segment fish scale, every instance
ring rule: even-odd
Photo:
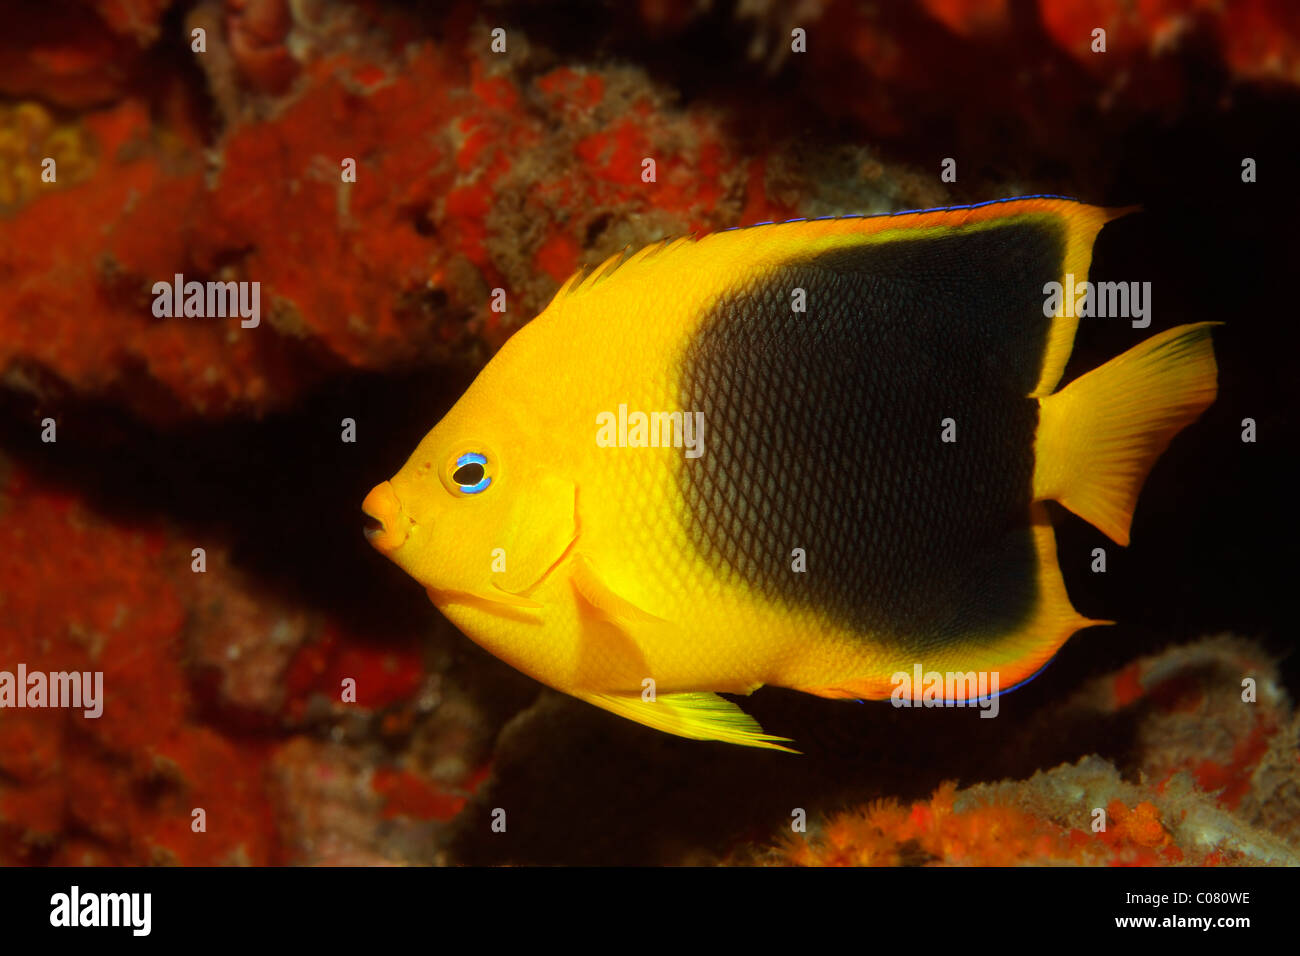
[[[843,626],[874,638],[932,643],[949,635],[1002,631],[1022,617],[1035,598],[1027,505],[1032,467],[1033,403],[1007,386],[1001,408],[990,401],[989,366],[979,361],[962,378],[924,380],[932,399],[900,406],[891,399],[893,391],[917,383],[907,347],[919,341],[909,327],[916,298],[889,294],[886,278],[871,272],[881,250],[866,246],[849,273],[810,263],[792,265],[719,303],[686,351],[682,408],[702,407],[720,454],[680,464],[683,495],[711,533],[695,536],[705,562],[724,562],[769,599],[787,605],[817,606]],[[994,584],[971,576],[994,533],[1013,528],[1013,515],[1021,529],[1019,594],[1009,594],[999,613],[970,596]],[[1006,404],[1020,403],[1019,454],[999,461],[971,454],[998,445],[987,440],[1009,424]],[[822,455],[846,435],[867,436],[865,451],[855,462]],[[964,440],[945,448],[937,443],[941,409],[956,412]],[[1003,479],[993,496],[971,496],[981,470],[1001,465]],[[1042,243],[1033,233],[991,243],[994,251],[1023,256],[1022,245]],[[789,306],[792,288],[805,288],[815,304],[811,313],[794,313]],[[800,575],[789,568],[792,546],[809,551],[809,571]],[[800,397],[790,403],[783,385],[793,377],[808,382]],[[760,494],[749,493],[740,477],[756,470],[762,477]],[[890,377],[878,373],[882,343],[886,359],[900,374]],[[745,347],[750,340],[785,342],[783,350]],[[1040,301],[1023,302],[1046,330]],[[991,278],[1026,286],[1024,278],[1004,271]],[[1055,272],[1044,258],[1037,285]],[[879,422],[895,411],[887,441]],[[882,505],[875,508],[863,489],[876,491]],[[910,467],[908,459],[929,461],[926,471]],[[872,300],[885,306],[870,312],[860,305]],[[827,308],[822,303],[859,304]],[[941,450],[928,456],[927,443]],[[859,274],[865,290],[853,287]]]

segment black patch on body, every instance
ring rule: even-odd
[[[1051,321],[1043,315],[1044,283],[1059,279],[1065,233],[1049,220],[1017,220],[973,231],[837,250],[787,264],[757,281],[742,282],[716,304],[686,348],[679,377],[683,410],[704,412],[704,456],[683,460],[679,477],[692,539],[700,555],[727,579],[743,581],[782,606],[816,608],[844,627],[920,651],[971,638],[995,638],[1023,626],[1037,605],[1037,562],[1029,526],[1037,403],[1026,397],[1038,383]],[[956,419],[956,444],[941,443],[941,420]],[[807,291],[807,313],[790,310],[795,287]],[[793,572],[791,551],[806,550],[807,573]]]

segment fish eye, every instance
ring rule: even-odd
[[[452,482],[461,493],[468,495],[478,494],[487,489],[493,480],[487,474],[487,457],[477,452],[466,452],[455,459],[455,469],[451,476]]]

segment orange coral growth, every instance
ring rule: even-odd
[[[940,785],[931,799],[904,808],[892,800],[875,802],[864,809],[846,811],[830,817],[817,838],[792,837],[783,845],[784,862],[805,866],[894,865],[917,863],[1012,865],[1075,858],[1079,852],[1069,830],[1011,807],[996,804],[961,812],[954,811],[955,782]]]
[[[355,680],[356,705],[368,709],[382,708],[407,699],[416,692],[423,678],[423,669],[418,648],[414,646],[397,649],[389,647],[369,647],[357,642],[346,642],[337,627],[327,625],[320,640],[300,649],[288,667],[285,677],[288,716],[298,717],[305,711],[309,697],[317,694],[334,703],[340,702],[343,680]]]
[[[82,116],[87,153],[99,159],[75,186],[76,168],[60,169],[60,188],[19,209],[0,239],[0,272],[23,277],[0,288],[0,368],[20,364],[85,395],[111,395],[150,420],[257,413],[284,407],[340,368],[375,369],[472,353],[480,340],[494,348],[541,307],[592,247],[592,224],[616,224],[620,244],[733,224],[742,207],[749,218],[779,218],[790,211],[765,197],[761,159],[742,159],[713,114],[665,109],[636,73],[560,67],[524,84],[515,70],[469,50],[470,23],[451,18],[444,38],[406,47],[396,70],[375,51],[322,52],[300,64],[285,61],[286,8],[281,0],[241,0],[229,7],[232,53],[245,81],[267,92],[285,87],[292,66],[294,89],[273,111],[232,113],[217,140],[193,122],[159,125],[186,112],[164,85],[157,110],[143,97],[126,95],[114,107]],[[153,285],[180,273],[188,280],[260,282],[262,328],[241,329],[226,320],[156,319],[150,311]],[[488,311],[485,291],[501,287],[511,295],[509,315]],[[657,182],[641,182],[642,159],[657,161]],[[26,154],[14,175],[35,176],[39,169]],[[341,177],[344,159],[355,161],[355,182]],[[430,297],[427,276],[447,277]],[[221,157],[209,172],[205,153]]]
[[[245,81],[254,87],[270,93],[281,93],[287,89],[297,72],[298,65],[283,45],[292,19],[285,0],[227,0],[227,12],[226,23],[231,51]]]
[[[567,67],[560,67],[537,79],[537,86],[545,93],[558,99],[564,108],[572,110],[590,110],[600,103],[605,94],[605,81],[600,75]]]
[[[538,250],[536,258],[538,267],[558,281],[562,281],[575,271],[580,250],[576,241],[566,234],[557,232],[551,235]]]
[[[405,816],[420,819],[449,820],[461,811],[466,802],[466,797],[448,793],[431,781],[407,771],[382,768],[375,772],[372,783],[373,788],[384,800],[382,815],[386,818]]]
[[[1105,831],[1093,833],[1069,826],[1010,804],[996,801],[956,810],[956,784],[949,782],[939,787],[929,801],[919,801],[906,808],[889,799],[831,815],[813,835],[786,837],[773,852],[774,862],[800,866],[889,866],[913,864],[999,866],[1060,864],[1095,865],[1149,865],[1182,862],[1183,854],[1165,829],[1155,806],[1143,801],[1130,810],[1122,801],[1112,801],[1106,810],[1113,824]]]
[[[329,859],[333,848],[315,842],[311,813],[293,802],[325,793],[351,821],[354,859],[410,859],[394,849],[375,850],[395,825],[422,826],[454,817],[489,772],[459,758],[474,744],[478,715],[454,690],[440,689],[437,718],[419,701],[428,673],[420,634],[381,644],[359,640],[332,620],[300,609],[252,582],[217,545],[209,546],[205,573],[193,573],[190,543],[159,522],[122,524],[101,515],[74,496],[42,485],[24,468],[0,461],[0,670],[103,672],[103,715],[87,718],[80,709],[0,709],[0,865],[266,864]],[[371,775],[361,749],[321,744],[302,729],[336,722],[396,739],[418,734],[425,759],[405,759],[401,770]],[[356,704],[340,704],[340,682],[347,676],[357,680]],[[195,809],[203,809],[205,826],[196,830]]]
[[[0,35],[0,94],[22,97],[38,97],[59,106],[84,107],[108,103],[123,92],[138,67],[142,50],[134,37],[122,35],[131,29],[123,24],[121,31],[104,23],[93,11],[80,8],[70,0],[53,0],[40,11],[47,20],[14,9],[5,14],[5,29]],[[160,10],[149,11],[137,29],[143,36],[155,31]],[[112,4],[105,4],[104,15],[116,14]],[[49,23],[58,24],[51,30]]]
[[[1107,811],[1114,823],[1111,832],[1117,841],[1128,840],[1140,846],[1151,848],[1163,847],[1169,843],[1170,838],[1160,821],[1157,809],[1150,802],[1141,802],[1131,810],[1120,801],[1116,800],[1108,804]]]
[[[1091,52],[1092,30],[1099,27],[1107,30],[1107,54],[1132,60],[1141,56],[1155,57],[1175,46],[1182,35],[1201,25],[1215,38],[1224,62],[1242,78],[1272,78],[1300,82],[1300,9],[1288,0],[1242,0],[1228,5],[1216,0],[1148,0],[1134,5],[1105,0],[1042,0],[1039,5],[1044,26],[1051,37],[1081,63],[1100,72],[1110,69],[1102,55]]]
[[[141,529],[125,535],[62,492],[34,487],[22,473],[14,472],[5,490],[4,520],[0,522],[0,580],[5,581],[0,627],[0,667],[11,670],[20,663],[46,671],[103,671],[103,715],[92,719],[75,710],[6,710],[0,717],[0,863],[155,862],[208,865],[230,862],[268,863],[272,857],[272,825],[261,782],[263,746],[234,742],[196,723],[182,665],[185,601],[178,583],[158,568],[168,540],[157,530]],[[207,811],[206,830],[194,832],[193,808]],[[81,833],[79,843],[62,844],[63,833]]]
[[[1113,690],[1116,707],[1121,708],[1128,706],[1142,697],[1145,692],[1141,682],[1141,670],[1139,662],[1133,662],[1119,671],[1113,678]]]
[[[1211,760],[1203,760],[1195,766],[1194,771],[1198,786],[1207,791],[1219,791],[1218,798],[1220,804],[1230,809],[1235,809],[1250,789],[1254,770],[1268,749],[1270,740],[1277,727],[1266,724],[1261,724],[1254,727],[1248,736],[1235,742],[1230,760],[1224,763],[1217,763]]]

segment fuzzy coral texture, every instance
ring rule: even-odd
[[[543,305],[553,289],[581,263],[659,236],[790,214],[763,192],[763,163],[738,156],[708,111],[682,112],[635,68],[540,67],[525,48],[512,58],[491,56],[485,28],[463,4],[442,23],[443,41],[402,44],[410,25],[388,22],[384,33],[349,6],[312,7],[319,19],[298,22],[285,7],[285,41],[303,57],[292,93],[276,99],[260,80],[260,59],[240,46],[238,29],[207,4],[190,16],[195,23],[211,12],[210,49],[198,57],[225,121],[215,133],[204,126],[181,75],[164,75],[158,102],[130,95],[52,130],[38,103],[23,103],[0,116],[13,150],[39,156],[72,151],[55,186],[36,203],[31,182],[0,183],[0,201],[23,206],[0,235],[0,272],[23,278],[0,288],[0,316],[7,317],[0,358],[11,384],[54,395],[66,390],[119,399],[136,415],[155,420],[261,412],[283,406],[340,369],[373,370],[465,354],[479,341],[494,347]],[[152,282],[179,274],[203,280],[262,282],[269,335],[235,335],[220,325],[158,323],[148,310]],[[652,144],[662,171],[653,193],[642,188],[640,163]],[[509,293],[505,313],[481,307],[494,287]],[[342,182],[340,165],[349,158],[357,164],[356,183]]]
[[[453,693],[446,694],[414,641],[373,648],[340,632],[338,625],[266,593],[214,548],[204,574],[190,573],[190,549],[160,525],[123,527],[95,515],[69,495],[39,489],[14,469],[6,469],[0,527],[0,580],[5,581],[0,646],[9,669],[19,660],[48,670],[104,671],[104,716],[88,721],[75,711],[6,710],[0,718],[0,863],[94,864],[163,863],[194,865],[285,862],[372,863],[399,860],[430,838],[412,835],[454,815],[477,783],[464,759],[484,758],[482,718]],[[358,682],[356,707],[330,704],[343,674]],[[383,757],[384,741],[408,742],[402,758]],[[195,807],[207,813],[204,829],[193,828]],[[380,821],[398,818],[385,827],[385,845],[374,835]]]
[[[341,370],[384,370],[438,358],[478,360],[533,314],[574,267],[665,235],[827,211],[824,193],[845,177],[864,185],[829,208],[865,212],[938,203],[949,197],[908,170],[885,170],[867,153],[831,175],[824,158],[800,156],[795,135],[760,152],[745,151],[720,111],[705,103],[680,106],[674,93],[634,66],[565,61],[519,30],[509,57],[490,52],[488,26],[470,3],[455,4],[433,24],[399,8],[258,0],[205,0],[174,24],[167,0],[64,1],[21,19],[0,48],[0,92],[15,99],[0,116],[0,151],[11,156],[54,156],[63,172],[43,189],[19,166],[0,180],[0,205],[17,210],[0,234],[0,274],[21,277],[0,287],[0,365],[8,385],[48,397],[70,393],[119,402],[136,415],[156,421],[260,413],[284,407]],[[957,75],[968,85],[990,50],[1025,42],[1009,4],[932,1],[920,7],[892,5],[866,16],[848,1],[740,6],[734,31],[751,37],[749,56],[780,63],[790,19],[809,24],[830,48],[811,60],[809,86],[821,105],[885,134],[951,108],[945,82]],[[1042,27],[1064,54],[1091,66],[1097,59],[1076,48],[1095,22],[1112,25],[1123,90],[1043,70],[1044,99],[1014,96],[999,77],[968,86],[958,119],[1022,103],[1012,120],[1043,138],[1030,144],[1046,155],[1059,148],[1063,106],[1115,99],[1123,110],[1164,107],[1184,94],[1187,82],[1167,54],[1186,36],[1210,36],[1230,69],[1245,78],[1300,79],[1292,10],[1286,3],[1251,0],[1246,17],[1229,17],[1214,3],[1131,5],[1099,1],[1042,4]],[[151,283],[180,274],[199,280],[259,280],[272,335],[232,335],[221,325],[158,323],[148,313]],[[639,15],[654,30],[685,29],[708,4],[646,4]],[[652,190],[641,179],[641,159],[653,153],[660,173]],[[189,30],[206,29],[206,48],[185,60]],[[943,71],[902,50],[942,49]],[[490,289],[508,294],[505,313],[484,308]],[[338,170],[346,157],[357,162],[357,182],[342,184]],[[1082,170],[1106,160],[1086,153],[1074,157]],[[990,139],[988,126],[962,135]],[[62,108],[55,127],[47,103]]]

